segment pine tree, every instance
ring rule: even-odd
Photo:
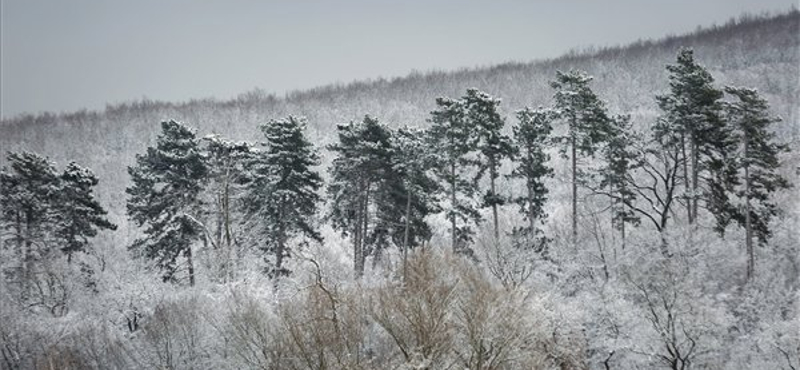
[[[772,117],[769,113],[769,106],[766,100],[760,96],[756,90],[746,88],[726,87],[725,92],[735,97],[736,101],[726,104],[727,115],[734,132],[733,137],[738,143],[737,179],[728,187],[738,189],[735,195],[745,203],[735,208],[731,218],[745,228],[746,236],[746,248],[748,257],[747,274],[748,280],[753,277],[755,270],[755,261],[753,240],[755,236],[760,246],[765,245],[771,234],[769,227],[770,219],[777,214],[777,207],[770,199],[770,195],[776,191],[790,187],[789,182],[777,173],[780,165],[779,153],[789,150],[787,146],[773,142],[776,136],[768,129],[772,123],[779,122],[780,118]]]
[[[438,184],[429,174],[434,165],[435,157],[425,141],[428,132],[416,129],[402,128],[397,131],[392,140],[393,154],[393,169],[400,181],[394,181],[394,190],[390,193],[394,199],[390,204],[394,205],[394,209],[403,211],[396,220],[401,220],[402,226],[394,236],[395,244],[400,245],[403,254],[404,268],[404,277],[406,273],[406,263],[408,249],[419,244],[433,235],[430,227],[425,221],[426,216],[439,211],[436,194],[440,191]]]
[[[366,115],[362,122],[337,126],[339,142],[327,148],[337,154],[330,168],[331,178],[327,191],[332,201],[332,207],[328,217],[335,228],[341,231],[343,235],[352,237],[353,245],[354,270],[357,277],[363,276],[365,259],[367,255],[377,251],[387,234],[370,215],[375,214],[380,196],[386,189],[386,179],[390,177],[387,171],[391,169],[391,131],[372,117]]]
[[[155,147],[149,147],[144,155],[136,155],[136,165],[127,169],[132,179],[132,185],[125,190],[129,196],[127,206],[128,215],[138,227],[146,226],[144,231],[145,237],[137,239],[129,248],[137,254],[153,260],[163,271],[163,280],[168,281],[175,281],[180,256],[186,258],[190,286],[194,285],[195,277],[192,248],[193,243],[206,237],[204,226],[198,219],[201,205],[199,199],[207,173],[207,168],[194,133],[187,127],[175,121],[166,121],[161,123],[162,132],[159,136]]]
[[[62,244],[61,250],[65,253],[70,261],[73,253],[85,250],[90,238],[95,237],[100,229],[115,230],[117,226],[109,222],[105,217],[107,213],[94,198],[93,188],[100,182],[91,170],[81,167],[76,162],[72,162],[67,165],[60,178],[60,190],[58,194],[58,201],[55,205],[58,219],[56,234]]]
[[[53,251],[53,232],[55,228],[56,213],[54,207],[60,192],[59,177],[54,164],[46,158],[30,152],[10,153],[6,157],[11,168],[3,168],[0,175],[0,224],[4,233],[11,236],[8,240],[12,243],[20,258],[19,277],[23,283],[29,280],[32,265]]]
[[[545,247],[546,239],[538,226],[545,218],[544,206],[547,200],[548,190],[544,182],[546,178],[552,177],[554,171],[546,165],[550,158],[546,151],[550,141],[551,125],[556,115],[552,110],[526,108],[516,112],[520,124],[513,129],[515,149],[514,157],[516,165],[510,177],[521,179],[525,182],[525,194],[514,199],[514,202],[520,206],[520,211],[528,223],[526,227],[516,228],[513,233],[517,240],[523,241],[524,247],[531,249],[539,253],[545,253]]]
[[[46,158],[33,153],[8,153],[8,160],[12,167],[0,170],[0,235],[17,253],[19,264],[7,270],[7,277],[19,285],[20,299],[36,296],[36,305],[61,294],[59,290],[42,289],[42,285],[51,287],[53,274],[44,262],[61,256],[62,252],[67,256],[67,262],[71,262],[74,253],[86,250],[91,238],[95,237],[100,229],[116,229],[105,217],[106,212],[94,198],[92,191],[99,181],[92,172],[73,162],[69,164],[60,175],[56,170],[55,165]],[[55,298],[51,311],[64,308],[65,301]],[[81,265],[81,271],[92,273],[88,265]],[[46,267],[42,271],[36,267]]]
[[[247,142],[236,142],[224,139],[216,135],[210,135],[203,138],[204,148],[204,154],[208,168],[207,192],[211,197],[210,202],[213,206],[210,211],[211,221],[214,226],[210,240],[213,248],[217,251],[221,278],[231,280],[235,278],[235,267],[238,254],[237,248],[240,244],[238,227],[242,220],[241,212],[237,212],[236,201],[240,199],[244,189],[244,185],[249,179],[244,165],[252,159],[253,145]]]
[[[589,87],[592,77],[581,71],[572,71],[565,73],[559,71],[551,85],[556,91],[554,97],[556,110],[560,118],[567,123],[567,131],[566,135],[555,139],[562,144],[562,155],[569,149],[571,162],[572,210],[572,240],[573,244],[577,243],[578,225],[577,205],[579,180],[578,156],[593,156],[599,144],[605,140],[604,134],[609,120],[605,105]]]
[[[478,190],[474,181],[468,177],[469,171],[477,168],[480,163],[474,156],[477,146],[477,138],[475,134],[475,127],[470,126],[467,117],[464,101],[447,98],[436,98],[437,110],[432,111],[430,120],[432,124],[429,131],[431,141],[430,146],[436,149],[439,158],[434,169],[437,177],[445,184],[449,202],[445,208],[447,216],[451,224],[451,245],[454,253],[472,256],[473,252],[468,246],[472,239],[473,232],[471,225],[479,224],[481,217],[474,202]]]
[[[620,231],[623,249],[625,248],[626,238],[626,224],[639,225],[640,219],[634,211],[628,205],[636,201],[636,194],[630,186],[633,167],[640,167],[638,163],[638,152],[633,148],[636,138],[631,125],[629,116],[617,116],[609,120],[606,136],[606,144],[603,149],[604,165],[600,172],[600,188],[605,190],[611,199],[612,223]]]
[[[483,206],[492,208],[494,239],[496,244],[499,239],[498,207],[504,204],[505,200],[497,194],[496,181],[500,176],[499,169],[503,160],[510,157],[513,151],[510,138],[502,133],[505,121],[498,111],[501,100],[492,97],[486,93],[474,88],[470,88],[462,99],[466,112],[467,125],[474,128],[477,133],[477,148],[483,157],[478,170],[478,178],[483,177],[487,170],[490,187],[485,194],[483,200]]]
[[[275,279],[287,275],[291,272],[285,266],[285,259],[292,255],[288,243],[293,236],[302,235],[321,242],[321,237],[314,225],[313,218],[317,210],[317,206],[321,199],[318,192],[322,185],[322,177],[311,168],[319,165],[319,158],[313,146],[305,136],[306,118],[289,116],[283,119],[271,120],[260,128],[266,139],[263,150],[258,151],[247,167],[251,177],[242,200],[247,216],[256,222],[262,251],[274,259],[268,266],[266,270],[269,276]]]
[[[714,80],[710,73],[695,61],[693,51],[689,49],[681,49],[678,54],[676,64],[666,66],[669,72],[670,90],[668,94],[657,96],[657,101],[664,114],[654,129],[657,136],[665,137],[662,141],[669,145],[677,146],[683,158],[682,171],[683,182],[688,185],[684,196],[689,224],[694,223],[697,217],[699,201],[703,198],[702,191],[704,179],[709,188],[720,185],[714,180],[724,176],[725,162],[732,147],[720,115],[723,92],[713,86]],[[714,199],[711,195],[705,199]]]

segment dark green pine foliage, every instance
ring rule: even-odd
[[[567,131],[565,135],[554,139],[562,145],[562,154],[566,155],[568,150],[571,162],[572,210],[572,239],[573,244],[577,242],[578,226],[577,204],[578,198],[578,184],[582,181],[578,167],[579,157],[593,156],[599,146],[605,139],[606,127],[609,121],[605,105],[591,89],[589,85],[593,78],[582,71],[573,71],[566,73],[557,71],[555,81],[551,82],[551,86],[556,90],[554,97],[556,110],[559,118],[567,124]]]
[[[144,155],[136,155],[136,165],[128,168],[133,184],[125,190],[129,196],[127,206],[128,216],[140,227],[145,227],[144,232],[145,236],[134,241],[130,248],[135,254],[153,260],[162,271],[164,281],[176,281],[179,268],[180,256],[186,259],[189,282],[193,286],[195,278],[192,257],[192,247],[193,243],[206,237],[204,227],[197,218],[201,207],[199,199],[207,173],[207,167],[198,146],[198,141],[192,131],[182,124],[174,121],[166,121],[161,123],[162,132],[159,136],[155,147],[149,147]]]
[[[55,228],[56,213],[54,208],[60,191],[59,176],[53,163],[47,159],[34,153],[26,152],[15,153],[9,152],[7,158],[10,167],[4,168],[0,172],[0,224],[4,233],[11,236],[8,240],[20,256],[20,278],[27,279],[31,264],[43,258],[53,251],[52,235]]]
[[[467,111],[463,101],[446,98],[436,98],[437,109],[431,112],[429,135],[431,148],[434,148],[438,157],[434,169],[434,173],[443,184],[449,203],[445,205],[446,216],[451,222],[451,246],[454,253],[475,257],[470,245],[474,233],[473,226],[481,222],[481,216],[477,208],[476,199],[478,193],[477,184],[468,174],[479,168],[480,162],[475,154],[477,149],[478,139],[476,135],[477,128],[470,126],[467,117]]]
[[[777,173],[780,165],[779,158],[780,153],[788,150],[787,146],[775,142],[775,136],[768,127],[781,119],[769,115],[769,106],[766,100],[761,97],[756,90],[746,88],[728,87],[724,91],[737,99],[726,105],[727,115],[738,147],[737,176],[729,188],[736,189],[735,195],[744,202],[737,207],[733,208],[731,218],[746,230],[746,249],[748,254],[747,279],[754,275],[755,261],[753,239],[757,239],[760,245],[765,245],[771,234],[769,227],[770,219],[777,214],[777,207],[770,198],[773,192],[790,187],[787,180]]]
[[[379,206],[378,201],[385,201],[387,192],[387,179],[396,179],[392,169],[391,130],[374,118],[366,115],[362,122],[354,122],[337,126],[339,142],[328,147],[336,156],[330,168],[331,180],[327,190],[331,203],[331,210],[327,216],[334,228],[338,230],[344,235],[352,237],[354,268],[356,277],[363,276],[365,257],[372,253],[380,253],[380,249],[385,245],[390,233],[380,216],[373,219],[370,217],[387,208]]]
[[[695,61],[693,51],[689,49],[681,49],[678,54],[676,63],[666,67],[669,72],[669,93],[656,97],[659,107],[664,113],[654,128],[654,132],[661,142],[678,148],[683,159],[681,176],[687,189],[684,194],[689,224],[695,222],[701,198],[709,201],[708,207],[715,213],[714,209],[725,205],[715,195],[721,195],[719,188],[729,175],[728,160],[733,147],[721,115],[723,91],[713,86],[714,80],[710,73]]]
[[[470,88],[462,99],[466,112],[467,125],[475,129],[477,137],[477,148],[481,154],[481,159],[476,180],[482,178],[488,173],[489,187],[483,197],[483,206],[492,208],[494,237],[495,243],[499,240],[498,207],[505,204],[505,199],[498,195],[496,182],[500,175],[499,170],[503,160],[511,156],[513,149],[510,138],[502,133],[506,121],[497,110],[502,100],[494,98],[486,93],[474,88]]]
[[[89,243],[89,238],[95,237],[100,229],[115,230],[116,226],[106,219],[107,211],[94,199],[93,188],[98,184],[99,180],[91,170],[82,167],[71,161],[60,176],[60,191],[58,195],[58,201],[55,205],[57,212],[58,225],[55,233],[61,244],[61,249],[68,257],[69,262],[73,253],[84,251]]]
[[[319,158],[313,146],[305,136],[306,118],[289,116],[282,119],[271,120],[260,128],[266,139],[263,143],[263,149],[254,154],[246,169],[250,178],[242,201],[247,217],[256,222],[256,233],[259,237],[257,243],[266,256],[267,266],[265,270],[271,278],[275,279],[292,273],[286,266],[286,259],[291,257],[291,250],[288,243],[291,238],[298,236],[304,236],[316,241],[321,241],[321,237],[314,225],[313,218],[317,211],[317,207],[321,199],[318,192],[323,182],[319,174],[312,169],[320,164]]]
[[[552,122],[555,118],[555,113],[551,110],[526,108],[517,112],[518,126],[513,128],[514,140],[514,158],[515,167],[510,177],[524,181],[525,193],[513,199],[519,206],[527,225],[515,228],[512,233],[516,245],[524,249],[546,254],[546,248],[547,239],[539,226],[547,216],[544,209],[549,191],[545,185],[545,180],[553,175],[553,170],[547,164],[550,158],[546,151],[551,141]]]
[[[392,169],[398,181],[391,181],[391,201],[385,203],[392,206],[392,220],[398,220],[393,237],[394,244],[400,246],[405,260],[408,249],[421,244],[432,236],[432,231],[430,227],[425,221],[425,217],[439,211],[437,194],[440,190],[437,182],[431,176],[431,171],[436,159],[426,142],[427,132],[418,129],[400,128],[392,138]]]
[[[608,195],[611,200],[612,222],[615,228],[620,231],[623,249],[625,248],[626,236],[626,224],[639,225],[640,219],[633,209],[628,206],[636,201],[636,194],[631,187],[630,177],[634,168],[638,167],[639,160],[635,145],[637,138],[633,131],[629,116],[617,116],[609,120],[606,144],[603,149],[604,165],[600,170],[600,187]]]

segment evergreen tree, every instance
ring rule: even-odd
[[[289,239],[297,235],[303,235],[321,242],[321,237],[315,228],[312,219],[316,212],[320,198],[318,191],[322,185],[321,176],[311,168],[319,165],[319,158],[313,146],[305,137],[306,119],[290,116],[283,119],[271,120],[260,128],[266,139],[263,150],[256,153],[247,168],[252,179],[248,183],[243,203],[247,216],[258,223],[258,234],[263,238],[259,241],[262,250],[274,259],[266,269],[270,277],[275,278],[288,275],[290,271],[285,267],[285,259],[292,255],[288,243]]]
[[[482,156],[477,178],[483,177],[488,170],[490,186],[483,199],[483,206],[492,208],[494,235],[495,244],[499,240],[498,207],[504,204],[505,200],[497,194],[496,181],[499,177],[499,169],[503,159],[510,157],[513,151],[510,138],[502,133],[505,122],[498,111],[501,100],[492,97],[486,93],[474,88],[470,88],[462,99],[467,115],[467,125],[474,128],[477,133],[477,148]]]
[[[59,177],[54,164],[47,159],[34,153],[26,152],[17,153],[9,152],[7,158],[10,167],[4,167],[0,173],[0,224],[4,233],[11,236],[8,240],[12,243],[20,258],[19,275],[22,283],[29,280],[32,264],[52,252],[53,248],[52,238],[55,227],[56,213],[54,207],[60,192]]]
[[[610,119],[606,134],[607,141],[603,151],[605,165],[600,171],[601,178],[599,187],[606,190],[611,200],[612,224],[620,231],[622,242],[622,248],[625,249],[626,235],[626,224],[639,225],[640,219],[628,205],[636,201],[636,194],[630,187],[630,182],[631,173],[634,167],[640,167],[637,162],[639,153],[633,147],[636,138],[631,125],[629,116],[618,116]]]
[[[518,125],[513,129],[515,149],[514,157],[516,165],[510,177],[522,179],[525,183],[525,194],[514,199],[514,202],[520,206],[520,211],[528,223],[527,227],[515,228],[513,234],[518,241],[522,241],[525,247],[544,254],[546,239],[537,224],[542,223],[545,217],[544,206],[547,200],[548,190],[544,183],[545,179],[553,176],[553,170],[546,165],[550,158],[546,151],[549,142],[552,129],[551,123],[556,116],[552,110],[526,108],[517,112]]]
[[[222,279],[234,280],[235,274],[235,267],[238,254],[237,247],[240,243],[238,228],[242,220],[242,215],[237,211],[235,202],[239,200],[244,190],[244,184],[250,180],[244,166],[251,160],[254,149],[252,144],[245,142],[236,142],[224,139],[216,135],[210,135],[203,138],[205,156],[208,169],[208,177],[207,191],[211,198],[209,202],[212,206],[209,216],[213,219],[209,221],[214,225],[210,240],[213,248],[218,252],[219,273]]]
[[[60,176],[60,189],[56,206],[58,223],[56,234],[62,244],[61,250],[66,254],[70,262],[73,253],[85,250],[89,239],[96,236],[99,229],[115,230],[117,226],[109,222],[105,217],[107,213],[94,198],[93,189],[99,181],[92,171],[71,161]]]
[[[32,152],[8,153],[8,160],[12,167],[0,170],[0,236],[16,253],[19,264],[7,271],[7,277],[19,286],[20,298],[25,299],[36,296],[32,304],[36,305],[52,303],[51,312],[64,308],[65,302],[58,297],[63,291],[52,286],[54,276],[47,263],[38,263],[57,258],[63,252],[67,257],[67,262],[71,262],[73,253],[86,250],[90,239],[96,236],[99,229],[116,229],[105,217],[106,212],[94,198],[92,191],[99,181],[92,172],[72,162],[65,169],[62,174],[58,174],[54,164],[47,159]],[[90,266],[83,264],[80,271],[91,273]],[[89,280],[88,285],[95,284]],[[43,290],[42,286],[50,287]]]
[[[713,86],[714,80],[710,73],[695,61],[693,51],[689,49],[681,49],[678,54],[676,64],[668,65],[670,90],[668,94],[657,96],[657,101],[664,114],[654,129],[656,135],[663,137],[662,141],[667,145],[677,146],[683,158],[682,171],[683,183],[688,184],[684,197],[686,204],[688,221],[691,225],[696,219],[703,185],[701,181],[705,180],[709,188],[720,185],[716,180],[724,177],[725,163],[731,149],[731,142],[720,115],[723,92]],[[714,199],[710,196],[706,199]]]
[[[394,219],[401,220],[402,227],[394,235],[395,244],[402,246],[404,265],[404,275],[408,249],[419,244],[432,236],[432,231],[425,221],[426,216],[439,211],[436,195],[440,189],[437,183],[429,174],[434,164],[435,158],[425,140],[427,133],[423,130],[404,128],[400,128],[392,139],[393,155],[393,169],[400,181],[393,182],[395,190],[390,193],[395,200],[386,203],[393,204],[395,209],[402,210],[402,214]]]
[[[365,257],[378,249],[388,236],[386,229],[369,216],[377,213],[377,201],[386,190],[386,179],[393,178],[388,171],[391,171],[391,131],[372,117],[366,115],[362,122],[337,126],[339,142],[327,148],[337,154],[330,168],[331,178],[327,191],[332,201],[332,207],[328,217],[335,228],[341,231],[343,235],[352,237],[353,245],[354,271],[357,277],[363,276]]]
[[[477,185],[468,176],[469,171],[478,167],[480,163],[474,156],[477,146],[477,138],[475,134],[475,128],[469,125],[467,118],[467,111],[463,101],[446,98],[436,98],[437,110],[432,111],[430,120],[432,124],[429,131],[431,141],[430,146],[435,148],[438,156],[437,164],[434,169],[436,176],[445,184],[449,202],[445,208],[447,216],[451,224],[451,244],[453,252],[472,256],[473,252],[468,246],[472,239],[473,231],[471,226],[480,222],[481,218],[474,201],[477,193]]]
[[[125,190],[129,196],[127,206],[128,214],[138,227],[146,226],[144,231],[145,237],[136,240],[129,248],[138,255],[154,260],[159,268],[163,269],[163,280],[168,281],[175,280],[180,256],[186,258],[189,282],[193,286],[195,279],[192,246],[195,241],[206,238],[204,226],[197,218],[200,208],[199,194],[203,188],[203,182],[207,174],[207,167],[198,146],[198,141],[192,131],[182,124],[174,121],[166,121],[161,123],[162,132],[159,136],[155,147],[149,147],[144,155],[136,155],[136,165],[127,169],[132,179],[132,185]]]
[[[788,188],[791,184],[777,173],[780,165],[779,153],[789,150],[787,146],[773,142],[776,136],[768,130],[770,125],[781,120],[770,115],[768,102],[760,96],[756,90],[746,88],[726,87],[725,92],[735,97],[736,101],[726,104],[728,118],[734,131],[733,136],[738,143],[737,179],[729,187],[738,189],[735,195],[744,202],[741,206],[729,209],[734,211],[730,217],[746,229],[746,248],[748,257],[747,272],[748,280],[754,275],[755,261],[753,240],[755,236],[760,245],[765,245],[771,234],[769,227],[770,219],[777,214],[777,207],[770,199],[770,195],[777,190]]]
[[[559,71],[556,75],[556,80],[550,83],[556,91],[554,97],[556,110],[560,118],[567,123],[567,133],[563,136],[555,139],[562,144],[562,154],[566,154],[567,149],[570,153],[571,164],[572,206],[572,239],[573,244],[577,242],[578,224],[577,206],[579,177],[578,156],[593,156],[599,143],[605,140],[604,134],[609,120],[605,105],[589,87],[592,77],[581,71],[572,71],[565,73]]]

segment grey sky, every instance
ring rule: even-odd
[[[413,70],[445,69],[554,57],[574,47],[623,44],[641,38],[650,38],[693,31],[697,26],[723,22],[742,13],[779,12],[788,10],[797,0],[547,0],[529,1],[507,0],[464,1],[446,0],[261,1],[118,0],[0,0],[0,116],[7,118],[23,112],[70,111],[82,108],[102,109],[105,104],[143,98],[172,101],[209,97],[229,98],[257,87],[274,93],[366,78],[402,76]]]

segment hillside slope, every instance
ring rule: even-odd
[[[254,91],[229,101],[201,100],[179,103],[141,101],[109,106],[102,112],[84,111],[62,114],[25,115],[0,122],[0,148],[4,151],[30,150],[45,154],[61,165],[72,159],[93,169],[100,177],[99,194],[103,203],[108,204],[114,221],[124,226],[124,189],[129,182],[126,167],[132,164],[135,156],[153,143],[161,120],[175,119],[196,127],[201,135],[214,132],[236,139],[258,140],[257,125],[269,119],[291,114],[308,116],[311,139],[321,146],[330,141],[334,134],[333,125],[371,114],[392,125],[423,125],[438,96],[460,96],[467,87],[477,87],[503,99],[502,107],[512,123],[511,112],[526,106],[549,105],[552,92],[549,83],[557,70],[583,69],[595,76],[594,86],[601,97],[607,101],[612,113],[630,113],[637,125],[649,125],[658,113],[653,96],[667,89],[665,65],[672,62],[680,47],[694,47],[697,59],[709,69],[719,84],[754,87],[760,90],[772,105],[773,112],[784,119],[775,129],[797,150],[800,136],[800,80],[800,12],[793,11],[779,16],[752,17],[705,29],[687,35],[637,43],[628,46],[573,53],[553,60],[503,64],[494,67],[447,72],[414,73],[406,77],[328,86],[288,94],[281,98]],[[128,239],[123,231],[114,238]]]

